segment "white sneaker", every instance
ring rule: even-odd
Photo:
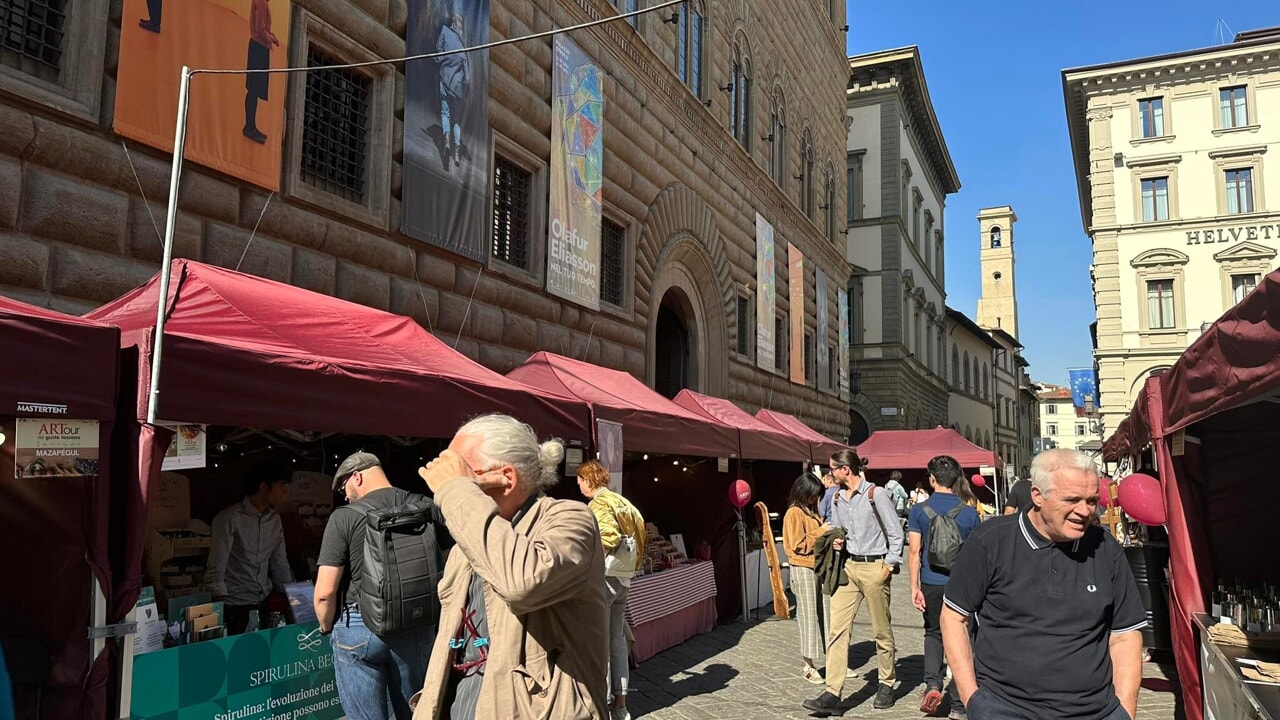
[[[814,667],[806,665],[803,669],[803,677],[809,682],[816,685],[824,684],[825,680],[819,671]]]
[[[620,708],[611,708],[610,712],[611,720],[631,720],[631,715],[626,707]]]
[[[861,678],[861,673],[856,670],[852,669],[847,669],[845,678],[847,679]]]

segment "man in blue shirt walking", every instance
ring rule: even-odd
[[[952,489],[963,473],[955,458],[946,455],[933,458],[927,465],[932,493],[927,501],[913,505],[908,518],[908,562],[913,605],[924,614],[925,634],[924,659],[925,688],[920,708],[927,716],[936,713],[941,705],[944,652],[940,626],[940,619],[944,593],[949,573],[940,572],[929,564],[928,557],[930,516],[924,511],[927,506],[938,518],[960,506],[954,519],[963,540],[980,523],[980,517],[974,509],[964,505]],[[968,718],[953,682],[950,688],[951,708],[949,719],[960,720]]]

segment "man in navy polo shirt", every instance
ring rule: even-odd
[[[946,655],[961,697],[972,720],[1131,720],[1135,717],[1141,673],[1143,643],[1139,632],[1147,623],[1133,576],[1121,546],[1101,528],[1090,524],[1099,495],[1098,469],[1089,456],[1076,450],[1056,449],[1039,454],[1032,463],[1032,509],[992,520],[977,527],[963,545],[945,591],[941,625]],[[969,627],[976,617],[976,639],[970,643]]]
[[[929,529],[932,521],[925,508],[933,512],[935,517],[945,517],[951,512],[963,540],[980,524],[980,517],[974,509],[965,505],[952,489],[962,474],[962,468],[954,458],[945,455],[933,458],[927,465],[932,493],[927,500],[912,506],[908,519],[908,560],[913,605],[923,613],[925,630],[924,659],[925,690],[922,696],[920,711],[929,715],[936,713],[942,700],[944,654],[940,623],[944,592],[950,574],[934,568],[928,561]],[[960,720],[966,716],[954,682],[950,688],[952,720]]]

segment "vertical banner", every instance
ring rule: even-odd
[[[480,50],[406,63],[403,144],[402,233],[481,263],[487,256],[490,161],[488,106],[488,50]],[[408,0],[406,52],[410,55],[455,51],[489,42],[489,0]]]
[[[804,359],[805,312],[804,289],[804,256],[798,247],[793,244],[788,244],[789,313],[790,333],[789,343],[790,375],[791,381],[803,385],[806,381],[807,364]]]
[[[850,316],[848,291],[843,288],[837,288],[839,335],[839,345],[838,352],[840,376],[839,381],[839,390],[841,398],[846,400],[850,399]]]
[[[757,212],[756,217],[756,303],[757,367],[773,373],[776,367],[775,356],[775,305],[776,301],[774,239],[774,228]]]
[[[557,35],[554,40],[553,59],[549,229],[546,288],[550,293],[594,310],[599,309],[600,253],[603,143],[603,92],[600,70],[582,50],[564,35]]]
[[[815,272],[816,323],[814,349],[815,354],[815,365],[817,378],[816,387],[822,390],[831,390],[830,383],[828,327],[828,284],[826,275],[819,267]]]
[[[618,423],[605,420],[597,419],[597,444],[600,462],[610,473],[609,489],[620,493],[622,488],[622,476],[624,455],[623,432],[623,426]]]
[[[181,66],[186,65],[194,69],[259,70],[287,67],[291,0],[123,0],[113,129],[117,134],[172,153]],[[287,79],[283,74],[195,75],[191,84],[184,158],[271,190],[279,190]]]

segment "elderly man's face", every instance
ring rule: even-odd
[[[1063,468],[1054,473],[1051,488],[1047,493],[1042,493],[1037,487],[1032,489],[1033,503],[1039,508],[1049,539],[1058,542],[1073,541],[1083,536],[1098,505],[1099,487],[1097,476],[1082,470]]]

